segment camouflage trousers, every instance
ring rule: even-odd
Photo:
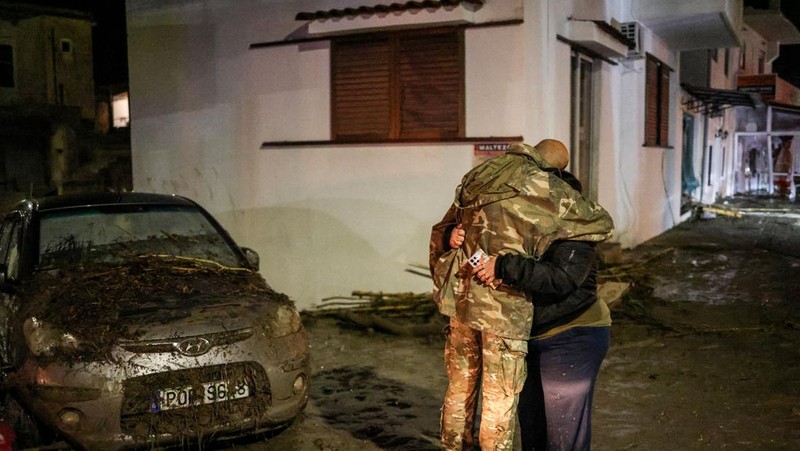
[[[444,450],[472,450],[476,444],[473,431],[479,392],[481,397],[480,427],[478,439],[481,451],[512,450],[515,431],[517,404],[526,376],[527,341],[507,339],[473,329],[451,318],[444,356],[449,383],[441,413],[441,441]]]

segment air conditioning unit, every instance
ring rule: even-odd
[[[628,58],[641,56],[641,33],[640,24],[637,22],[625,22],[620,24],[620,31],[625,38],[631,43],[633,44],[633,48],[629,48],[628,54]]]

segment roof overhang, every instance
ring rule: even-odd
[[[720,115],[725,109],[738,106],[756,108],[764,105],[760,96],[756,93],[694,86],[683,84],[681,86],[691,98],[684,103],[691,111],[712,116]]]
[[[747,6],[744,10],[744,22],[769,42],[777,42],[783,44],[796,44],[800,43],[800,32],[779,10],[765,9],[755,9]]]
[[[301,12],[296,15],[295,19],[299,21],[336,19],[348,17],[378,15],[402,12],[411,10],[436,9],[450,7],[457,7],[463,4],[472,5],[478,7],[483,6],[484,0],[425,0],[423,1],[407,1],[403,3],[379,4],[371,6],[350,7],[346,8],[324,10],[320,10],[313,12]]]
[[[579,20],[570,18],[563,25],[561,34],[570,41],[589,49],[601,56],[608,58],[614,58],[625,57],[633,46],[621,33],[610,25],[602,21],[586,20]]]
[[[739,38],[725,15],[720,13],[709,13],[683,17],[673,17],[641,21],[645,26],[662,39],[672,48],[676,50],[688,50],[735,47],[739,46]]]
[[[34,5],[29,5],[22,2],[16,3],[9,2],[0,4],[0,16],[4,20],[14,22],[21,20],[29,19],[34,17],[47,16],[59,17],[77,19],[88,21],[92,21],[92,16],[89,12],[58,7],[53,7]]]
[[[739,47],[741,38],[740,33],[742,22],[741,2],[728,0],[677,1],[673,0],[638,0],[631,3],[629,20],[637,21],[647,28],[673,50],[690,50]]]
[[[299,21],[309,21],[308,30],[309,35],[333,35],[353,32],[354,30],[369,31],[376,28],[380,29],[409,26],[431,26],[474,22],[474,12],[484,6],[484,0],[426,0],[422,1],[409,1],[398,3],[377,4],[369,6],[348,7],[297,13],[295,19]]]

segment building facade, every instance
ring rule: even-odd
[[[772,1],[766,9],[745,8],[737,47],[696,50],[681,53],[681,83],[683,88],[684,122],[683,176],[684,207],[697,203],[708,204],[734,195],[747,195],[795,197],[795,175],[800,167],[793,157],[798,139],[793,139],[800,131],[800,90],[773,73],[772,64],[779,56],[780,45],[800,43],[800,32],[780,11],[780,1]]]
[[[503,150],[509,142],[557,138],[571,147],[571,170],[581,178],[588,194],[608,209],[616,222],[615,242],[630,248],[665,231],[687,217],[681,210],[685,96],[680,84],[681,52],[737,47],[741,41],[743,6],[741,0],[464,0],[409,2],[297,0],[284,2],[201,0],[150,1],[128,0],[128,20],[133,174],[135,190],[178,193],[195,199],[214,212],[237,239],[262,254],[262,271],[275,288],[290,294],[302,309],[331,296],[349,295],[352,290],[429,292],[431,282],[407,269],[427,262],[429,229],[447,210],[462,175],[478,162]]]
[[[93,120],[95,115],[95,101],[92,56],[92,19],[87,13],[56,8],[48,8],[19,3],[3,3],[0,7],[0,205],[9,206],[24,196],[39,196],[63,191],[64,184],[78,164],[79,148],[77,133],[83,122]]]
[[[94,120],[95,106],[92,57],[92,21],[88,14],[77,11],[38,7],[21,4],[5,4],[0,6],[0,106],[59,106],[80,108],[81,118]]]

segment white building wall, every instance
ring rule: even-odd
[[[617,65],[602,62],[595,84],[599,91],[596,115],[598,156],[598,200],[611,214],[615,221],[616,230],[614,239],[624,247],[633,247],[661,233],[679,222],[680,194],[681,113],[678,103],[679,88],[677,72],[672,73],[670,122],[671,148],[644,148],[644,117],[645,67],[643,58],[620,60]],[[543,60],[551,73],[550,84],[545,94],[547,108],[554,107],[555,111],[544,110],[556,120],[551,129],[555,138],[570,143],[569,88],[570,46],[555,39],[558,25],[569,18],[601,19],[608,22],[624,18],[623,2],[612,0],[597,2],[551,0],[546,2],[549,6],[549,15],[548,34],[552,39],[549,47],[545,46]],[[676,54],[664,43],[645,29],[643,33],[642,51],[651,53],[678,71]]]
[[[701,169],[701,195],[699,199],[702,203],[709,204],[736,194],[736,174],[742,161],[741,152],[735,139],[736,111],[730,107],[720,116],[706,119],[707,128],[703,141],[703,161],[695,166]],[[710,58],[709,73],[709,86],[718,89],[736,89],[736,75],[757,75],[761,73],[772,73],[772,58],[775,56],[770,53],[770,44],[759,33],[744,24],[741,31],[741,48],[728,48],[728,66],[726,71],[725,49],[718,49],[716,60]],[[763,71],[759,71],[759,60],[764,57]]]
[[[617,140],[608,140],[613,149],[601,149],[601,187],[600,203],[609,207],[617,227],[617,238],[623,247],[633,247],[659,234],[675,225],[680,219],[680,171],[682,147],[681,136],[681,110],[679,106],[678,60],[675,53],[663,41],[643,27],[640,57],[621,61],[619,67],[619,82],[612,82],[609,90],[617,98],[608,100],[619,108],[610,107],[619,114],[619,121],[603,127],[619,131]],[[670,75],[670,101],[669,147],[644,147],[645,87],[646,74],[644,54],[649,53],[664,62],[674,70]],[[605,151],[613,156],[614,161],[610,161]]]
[[[598,202],[606,208],[614,219],[616,230],[614,240],[622,243],[631,235],[630,231],[635,222],[636,215],[631,202],[627,181],[621,179],[625,158],[635,146],[626,147],[624,132],[631,128],[636,118],[628,108],[633,107],[636,102],[621,95],[623,79],[630,68],[626,63],[614,66],[602,64],[600,68],[600,74],[597,117],[598,121],[597,137],[598,141]],[[632,241],[628,240],[628,247]]]
[[[744,25],[741,32],[743,46],[740,50],[744,56],[744,66],[741,73],[751,75],[763,73],[772,73],[771,64],[778,55],[776,51],[771,51],[768,42],[757,32],[747,25]],[[764,58],[764,67],[762,72],[759,71],[759,59]]]
[[[249,44],[282,40],[304,26],[293,18],[297,12],[363,5],[361,1],[258,1],[188,0],[162,2],[128,0],[128,19],[134,188],[138,191],[177,193],[195,199],[216,215],[239,243],[260,253],[263,273],[270,284],[294,298],[303,309],[329,296],[347,296],[355,290],[424,292],[432,289],[429,279],[405,271],[413,264],[427,265],[429,230],[449,206],[460,177],[474,164],[472,143],[276,146],[261,147],[263,142],[326,140],[330,138],[329,45],[326,41],[251,49]],[[556,39],[560,23],[577,13],[588,11],[586,0],[507,0],[487,2],[479,13],[494,19],[523,18],[524,24],[465,30],[466,76],[466,136],[523,136],[531,145],[546,137],[570,142],[570,46]],[[643,148],[644,60],[630,60],[617,65],[602,63],[598,77],[599,200],[611,213],[617,225],[616,240],[629,248],[660,233],[675,224],[680,192],[680,121],[671,124],[675,149]],[[645,49],[674,66],[673,55],[657,39],[648,38]],[[609,0],[603,9],[590,2],[596,12],[616,10],[615,1]],[[677,76],[673,77],[673,98],[677,98]]]
[[[466,129],[469,136],[509,136],[521,134],[524,129],[529,108],[526,97],[533,90],[528,88],[530,83],[535,83],[535,72],[528,70],[531,64],[530,60],[520,56],[525,55],[524,38],[524,30],[522,26],[481,28],[467,30],[465,40]],[[471,155],[467,152],[465,161],[466,167],[471,167]],[[491,42],[500,46],[504,51],[500,51],[486,42]]]
[[[262,257],[262,273],[276,289],[288,293],[303,309],[329,296],[348,296],[353,290],[396,291],[430,291],[430,280],[405,271],[412,264],[427,264],[429,229],[447,209],[460,178],[472,165],[472,144],[461,144],[261,147],[264,141],[329,140],[329,45],[326,41],[248,50],[251,43],[279,40],[291,33],[296,12],[346,6],[339,2],[286,2],[279,4],[240,0],[233,9],[228,1],[185,1],[166,4],[141,1],[129,1],[129,46],[134,184],[136,190],[175,193],[195,199],[217,216],[240,244],[254,248]],[[541,33],[535,24],[466,30],[467,136],[506,136],[545,137],[554,117],[541,121],[530,116],[539,106],[547,73],[523,48],[525,37]]]

